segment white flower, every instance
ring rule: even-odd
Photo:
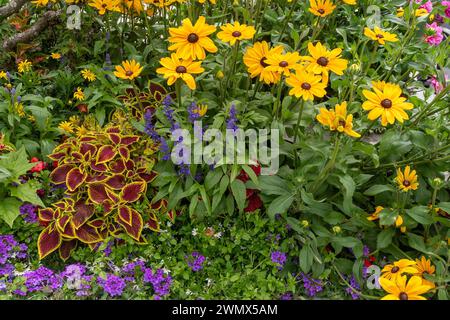
[[[193,229],[192,230],[192,236],[197,236],[198,234],[198,230],[199,229],[195,228]]]
[[[220,239],[221,238],[223,233],[221,232],[217,232],[219,233],[214,234],[214,237],[218,239]]]
[[[187,294],[188,296],[193,294],[193,292],[192,291],[188,289],[186,292],[186,296]]]

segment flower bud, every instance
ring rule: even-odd
[[[342,231],[342,229],[338,226],[333,226],[332,231],[336,234],[341,233]]]
[[[224,78],[224,74],[222,70],[220,70],[216,73],[216,77],[219,79],[220,79]]]

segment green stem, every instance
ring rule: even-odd
[[[298,0],[294,0],[292,4],[291,3],[291,8],[287,16],[284,20],[284,23],[280,33],[280,35],[277,42],[281,42],[282,39],[286,28],[288,23],[289,22],[291,18]]]
[[[304,108],[304,102],[303,98],[300,98],[299,100],[300,102],[300,106],[297,121],[294,131],[294,144],[296,143],[298,135],[299,135],[300,124],[302,116],[302,115]],[[298,105],[298,102],[297,103]]]
[[[411,120],[417,117],[417,119],[412,123],[414,124],[411,124],[415,126],[432,107],[435,103],[441,100],[447,93],[450,90],[450,86],[446,86],[439,94],[435,96],[435,97],[430,103],[427,107],[423,108],[419,113],[411,117]]]
[[[176,92],[178,103],[179,109],[182,110],[182,106],[181,93],[181,89],[182,83],[180,79],[177,79],[175,83]]]
[[[315,193],[324,180],[326,180],[326,179],[331,171],[334,167],[339,149],[340,142],[340,138],[339,134],[336,138],[333,152],[331,158],[325,166],[318,178],[313,185],[311,189],[311,193]]]

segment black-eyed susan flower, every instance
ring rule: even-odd
[[[73,96],[73,97],[79,101],[83,101],[85,98],[84,92],[82,91],[81,87],[78,87]]]
[[[316,74],[321,74],[328,73],[328,71],[331,71],[338,75],[342,75],[344,70],[347,68],[348,62],[347,60],[341,58],[342,49],[338,48],[329,51],[319,42],[315,45],[308,42],[308,49],[310,56],[302,57],[302,60],[306,61],[309,63],[306,68],[310,71]]]
[[[402,276],[395,280],[391,280],[384,278],[379,278],[379,282],[381,286],[388,294],[380,300],[426,300],[426,298],[421,295],[427,292],[431,289],[430,287],[422,284],[422,280],[420,277],[416,276],[411,277],[408,282],[406,276]]]
[[[59,53],[52,53],[51,56],[51,58],[57,60],[61,59],[61,54]]]
[[[367,111],[370,111],[368,115],[368,120],[374,120],[380,117],[382,126],[387,126],[388,123],[393,124],[396,120],[402,123],[410,118],[409,117],[405,110],[410,110],[414,107],[411,103],[405,102],[406,98],[401,96],[402,92],[401,88],[397,85],[393,84],[384,84],[382,91],[374,87],[373,92],[368,90],[363,90],[363,94],[368,100],[362,104],[362,108]]]
[[[336,7],[330,0],[310,0],[310,6],[309,11],[313,14],[317,16],[324,17],[332,13]]]
[[[168,49],[172,51],[176,51],[177,56],[183,59],[198,59],[203,60],[206,56],[205,50],[212,53],[217,52],[217,48],[213,42],[208,36],[216,31],[216,27],[206,23],[206,18],[201,15],[193,26],[189,18],[184,19],[181,26],[177,28],[169,28],[170,36],[168,40],[172,44]]]
[[[223,31],[218,32],[217,36],[221,41],[230,43],[230,45],[234,45],[238,41],[252,39],[257,30],[252,26],[248,26],[245,24],[240,24],[237,20],[233,24],[227,23],[219,28]]]
[[[426,274],[430,275],[434,274],[435,270],[435,266],[431,264],[431,260],[426,259],[423,255],[420,259],[415,259],[416,264],[415,268],[417,269],[417,274],[413,274],[422,278],[422,284],[428,286],[432,288],[435,288],[435,284],[433,282],[423,278],[423,275]]]
[[[18,63],[18,72],[21,73],[29,72],[31,70],[32,64],[31,62],[26,59],[27,60],[22,61]]]
[[[92,82],[96,80],[96,75],[89,69],[83,69],[81,72],[82,77],[90,82]]]
[[[417,190],[419,183],[417,182],[418,178],[417,174],[416,173],[416,169],[411,171],[410,166],[406,166],[404,172],[399,168],[397,170],[397,175],[396,179],[399,189],[405,192],[409,191],[410,190]]]
[[[293,88],[289,91],[289,95],[293,95],[298,98],[302,97],[304,101],[310,100],[314,100],[314,97],[321,97],[325,96],[326,92],[326,84],[321,81],[322,77],[315,75],[312,73],[305,70],[300,70],[295,73],[290,75],[286,80],[287,84]]]
[[[366,27],[364,30],[364,35],[371,39],[372,40],[376,41],[380,44],[383,45],[387,42],[396,42],[400,40],[397,37],[397,35],[384,31],[378,27],[376,26],[375,25],[374,30],[372,30]]]
[[[412,260],[406,259],[401,259],[397,261],[396,261],[392,264],[388,264],[384,266],[384,268],[380,271],[382,272],[381,277],[386,279],[395,281],[403,275],[404,273],[413,274],[417,273],[417,269],[415,268],[416,262]]]
[[[143,67],[141,67],[139,63],[134,60],[128,61],[130,60],[125,60],[127,61],[123,61],[121,67],[120,65],[115,67],[115,70],[114,75],[119,78],[124,79],[132,80],[139,76],[143,69]]]
[[[99,14],[103,15],[108,11],[118,11],[119,1],[121,0],[92,0],[88,5],[97,9]]]
[[[73,124],[69,121],[62,121],[58,126],[59,129],[69,134],[74,132],[74,128]]]
[[[253,78],[259,76],[259,80],[269,84],[278,82],[280,78],[280,73],[268,70],[268,65],[266,61],[269,54],[281,54],[283,50],[283,46],[277,46],[271,49],[266,41],[261,42],[255,42],[253,46],[249,47],[246,51],[243,58],[244,63],[247,67],[251,77]]]
[[[378,206],[375,208],[375,212],[373,212],[368,218],[367,216],[367,220],[372,221],[380,219],[379,218],[379,216],[380,212],[385,208],[382,206]]]
[[[297,70],[303,68],[299,63],[300,59],[301,59],[300,55],[296,52],[280,53],[274,51],[269,53],[266,60],[264,61],[267,65],[267,70],[288,76],[291,74],[291,70]]]
[[[197,61],[195,62],[190,59],[185,60],[180,58],[177,54],[173,53],[170,57],[165,57],[160,60],[161,67],[156,70],[157,73],[162,74],[164,78],[168,79],[168,85],[172,85],[178,79],[182,79],[188,86],[192,90],[196,89],[196,85],[195,80],[192,74],[198,74],[203,72],[205,70],[201,66],[202,61]]]
[[[347,115],[347,102],[343,101],[345,102],[336,105],[334,110],[328,110],[325,108],[320,108],[320,114],[315,118],[323,125],[329,127],[331,131],[336,131],[347,134],[352,137],[360,137],[360,134],[359,134],[353,130],[353,115]]]

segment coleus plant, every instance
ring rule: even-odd
[[[49,177],[55,185],[65,189],[66,197],[52,205],[52,207],[39,210],[39,220],[44,227],[38,239],[38,252],[41,259],[58,249],[60,257],[65,260],[69,258],[71,253],[78,243],[88,244],[92,248],[109,237],[121,237],[124,233],[139,243],[146,243],[141,233],[145,224],[142,215],[132,206],[139,202],[150,209],[151,205],[146,196],[147,184],[155,178],[156,174],[152,169],[155,161],[153,154],[156,150],[154,142],[148,139],[141,139],[127,123],[112,124],[102,129],[97,128],[77,137],[71,137],[56,147],[50,157],[57,165]],[[150,216],[147,223],[150,229],[158,230],[158,221],[154,210],[148,210]]]

